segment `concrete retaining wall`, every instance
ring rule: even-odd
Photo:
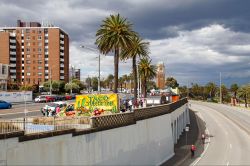
[[[172,112],[172,113],[144,120],[137,121],[136,124],[98,132],[77,136],[72,136],[72,134],[68,134],[29,141],[18,142],[18,138],[12,138],[0,140],[0,164],[4,163],[8,165],[86,165],[157,165],[165,161],[174,155],[174,144],[186,125],[190,121],[187,117],[188,113],[185,105]]]

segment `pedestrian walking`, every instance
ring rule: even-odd
[[[128,100],[130,101],[128,103],[130,112],[132,112],[132,107],[133,105],[132,100]]]
[[[191,145],[191,158],[193,158],[195,154],[196,149],[195,145]]]
[[[201,136],[203,146],[205,143],[205,134],[203,134]]]

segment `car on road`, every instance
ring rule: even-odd
[[[72,96],[70,95],[65,95],[65,100],[72,100]]]
[[[12,108],[12,104],[8,102],[1,100],[0,101],[0,109],[8,109]]]
[[[44,95],[40,95],[42,96],[38,96],[35,98],[35,102],[39,103],[42,102],[46,102],[46,96]]]
[[[62,101],[58,101],[60,102],[53,102],[46,105],[42,108],[41,107],[41,112],[44,116],[48,116],[49,114],[51,115],[55,115],[56,113],[56,109],[59,105],[60,109],[67,106],[67,103]]]

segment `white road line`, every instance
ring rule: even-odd
[[[208,135],[208,139],[207,146],[206,145],[205,149],[198,159],[196,159],[194,163],[190,164],[193,166],[194,166],[199,162],[206,152],[210,144],[210,136],[209,138],[210,134],[208,129],[206,129],[205,132],[206,135]],[[203,116],[199,113],[200,118],[204,121],[204,120]]]
[[[18,112],[12,113],[0,114],[0,116],[9,115],[20,114],[24,113],[24,111],[22,112]],[[41,110],[38,110],[34,111],[27,111],[27,113],[36,112],[40,111]]]
[[[232,149],[232,144],[230,144],[230,149]]]
[[[229,162],[227,162],[227,166],[229,165]]]

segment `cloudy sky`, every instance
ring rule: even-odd
[[[161,61],[165,63],[167,76],[172,76],[176,78],[180,84],[184,85],[194,83],[205,84],[210,81],[219,83],[219,73],[222,72],[222,82],[228,85],[235,83],[244,84],[250,82],[250,11],[249,9],[250,1],[246,0],[138,0],[52,0],[48,1],[44,0],[0,0],[0,26],[15,26],[17,18],[26,21],[49,21],[65,30],[70,36],[70,63],[76,67],[81,69],[83,79],[89,76],[97,76],[98,68],[98,52],[94,52],[86,49],[80,48],[80,45],[96,48],[94,44],[95,40],[95,34],[101,23],[101,21],[111,14],[119,13],[133,23],[133,28],[146,40],[150,42],[150,56],[155,64]],[[113,56],[103,56],[101,59],[101,74],[103,77],[113,72]],[[130,73],[131,71],[131,61],[129,60],[120,64],[120,75]]]

